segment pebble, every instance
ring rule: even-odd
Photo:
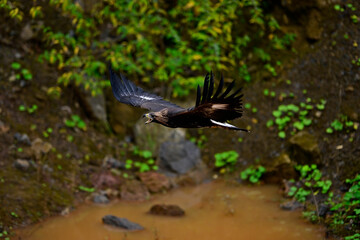
[[[103,165],[106,166],[110,167],[111,168],[121,169],[125,169],[125,163],[121,162],[118,160],[110,156],[106,156],[103,161]]]
[[[31,142],[27,134],[22,134],[17,132],[17,133],[14,134],[14,137],[17,142],[23,144],[27,144],[25,145],[31,146]]]
[[[16,159],[16,161],[14,163],[14,167],[20,170],[25,171],[28,169],[29,169],[30,165],[30,164],[27,160],[21,159]]]

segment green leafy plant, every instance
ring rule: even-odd
[[[9,213],[12,214],[10,215],[16,218],[20,217],[17,215],[19,214],[17,214],[14,212]]]
[[[85,122],[77,115],[73,115],[72,114],[71,119],[66,119],[65,121],[65,125],[70,128],[74,128],[76,127],[82,130],[86,131],[87,128]]]
[[[343,239],[348,240],[360,240],[360,233],[355,233],[356,234],[349,236],[347,236]]]
[[[95,192],[95,188],[91,188],[80,185],[78,188],[80,190],[86,192],[91,193]]]
[[[3,230],[4,231],[0,232],[0,238],[3,238],[5,240],[10,240],[10,237],[9,237],[11,233],[7,232],[9,231]]]
[[[125,168],[129,170],[133,169],[136,171],[140,172],[144,172],[151,171],[151,170],[156,171],[158,170],[158,166],[156,164],[154,158],[153,160],[153,155],[151,151],[145,150],[141,150],[136,146],[134,146],[133,150],[133,154],[142,158],[144,160],[134,161],[130,159],[127,159],[125,163]]]
[[[158,170],[158,166],[155,165],[155,161],[151,158],[145,161],[134,161],[130,159],[127,159],[125,163],[125,168],[129,170],[134,169],[139,172],[145,172],[153,170],[155,171]]]
[[[20,105],[18,109],[20,110],[18,111],[26,111],[30,114],[31,114],[35,113],[38,108],[39,107],[35,104],[34,103],[31,107],[27,107],[24,105]]]
[[[309,220],[314,223],[318,221],[319,220],[316,211],[303,211],[302,213],[303,217]]]
[[[16,22],[21,22],[23,19],[24,14],[23,11],[21,11],[19,7],[20,4],[19,3],[15,3],[15,5],[12,1],[4,0],[0,0],[0,9],[4,9],[11,18],[16,20]]]
[[[350,223],[356,227],[360,222],[360,173],[353,179],[346,179],[346,183],[352,185],[349,189],[338,203],[333,203],[331,210],[336,212],[333,217],[333,225],[345,224]]]
[[[207,135],[201,134],[197,137],[191,137],[190,140],[191,141],[196,144],[199,148],[203,148],[205,144],[208,140],[206,136]],[[202,132],[201,130],[200,132]]]
[[[316,164],[312,164],[310,165],[298,165],[294,167],[299,172],[300,176],[300,182],[302,183],[302,187],[291,186],[289,193],[288,191],[288,196],[293,197],[300,202],[305,202],[307,197],[308,196],[313,193],[316,194],[320,193],[327,194],[332,184],[331,180],[322,180],[322,172],[318,169]]]
[[[227,171],[232,171],[234,166],[238,160],[239,154],[235,151],[231,150],[233,151],[221,152],[223,153],[217,153],[214,155],[215,159],[215,167],[220,168],[220,173],[224,173]]]
[[[332,123],[331,121],[330,127],[326,128],[326,132],[330,134],[331,134],[335,131],[341,131],[346,130],[347,132],[357,130],[358,126],[358,123],[355,124],[353,121],[349,120],[347,116],[341,114],[339,119],[335,119]]]
[[[256,167],[252,166],[249,167],[240,173],[240,176],[242,180],[248,180],[252,183],[258,183],[261,178],[266,171],[266,168],[260,165]]]
[[[264,71],[270,71],[272,75],[276,75],[275,67],[279,61],[277,52],[289,50],[296,34],[284,33],[276,19],[267,12],[262,0],[246,1],[222,1],[217,3],[209,0],[199,2],[195,1],[178,1],[169,8],[167,4],[160,4],[156,1],[145,1],[141,0],[121,2],[117,1],[99,0],[95,5],[87,4],[92,8],[86,11],[77,2],[64,0],[50,0],[45,3],[35,2],[30,6],[12,1],[1,0],[0,8],[5,10],[6,14],[17,21],[21,21],[24,17],[37,20],[54,19],[53,12],[57,12],[56,20],[69,23],[65,29],[59,29],[55,21],[44,21],[42,38],[44,45],[44,50],[38,59],[60,69],[62,74],[58,79],[58,83],[66,85],[70,83],[83,86],[93,94],[101,93],[102,88],[109,86],[109,82],[103,78],[107,68],[105,63],[109,61],[115,70],[121,69],[124,73],[131,76],[141,75],[145,84],[151,84],[153,79],[170,88],[173,96],[185,96],[195,89],[197,85],[202,82],[203,77],[201,73],[212,70],[217,71],[231,71],[246,82],[251,81],[252,75],[249,70],[249,66],[258,59],[251,60],[245,57],[251,54],[259,56]],[[246,24],[247,34],[239,34],[238,29]],[[116,33],[116,39],[109,35],[106,32]],[[105,32],[103,26],[108,28]]]
[[[21,68],[21,64],[17,62],[13,62],[11,65],[12,69],[14,69],[16,72],[15,77],[16,75],[16,79],[19,79],[24,78],[26,80],[31,80],[33,77],[31,73],[28,69],[24,68]]]
[[[43,132],[43,136],[46,138],[48,138],[53,131],[53,129],[49,127],[50,128],[48,128],[44,131]]]
[[[306,102],[302,102],[298,105],[292,104],[286,104],[288,105],[283,104],[279,105],[277,109],[273,110],[272,114],[275,119],[270,119],[266,122],[266,126],[271,129],[276,123],[278,132],[278,137],[283,139],[286,138],[286,129],[290,129],[293,135],[296,131],[300,131],[312,124],[312,120],[310,115],[310,111],[315,108],[311,103],[312,99],[307,97]],[[326,100],[322,99],[316,105],[319,110],[324,110],[325,108]],[[283,92],[281,95],[283,98],[287,96]]]

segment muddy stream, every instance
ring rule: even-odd
[[[318,226],[307,223],[302,219],[300,211],[291,212],[280,210],[279,205],[283,200],[278,191],[278,186],[258,186],[254,187],[225,183],[217,181],[200,185],[195,187],[186,187],[177,189],[163,195],[154,195],[151,200],[143,202],[129,202],[119,201],[106,205],[89,204],[78,208],[67,216],[56,217],[39,224],[18,232],[22,240],[64,240],[102,240],[125,239],[134,240],[138,239],[171,240],[197,239],[216,240],[248,239],[257,240],[263,239],[290,240],[316,240],[323,239],[324,233]],[[145,230],[134,232],[127,232],[103,224],[101,218],[107,214],[111,214],[120,217],[126,218],[143,226]],[[179,217],[154,216],[147,213],[153,204],[176,204],[186,211],[185,216]]]

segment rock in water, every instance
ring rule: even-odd
[[[125,218],[120,218],[113,215],[107,215],[102,218],[103,223],[114,227],[122,228],[128,230],[136,231],[137,230],[142,230],[145,228],[140,225],[136,223],[131,222]]]
[[[106,204],[110,202],[108,198],[107,197],[107,196],[100,194],[96,194],[93,198],[93,202],[99,204]]]
[[[154,215],[173,216],[183,216],[185,215],[185,211],[178,206],[176,205],[157,204],[155,205],[153,205],[150,210],[149,213]]]

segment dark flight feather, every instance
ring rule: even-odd
[[[209,83],[209,74],[207,74],[204,81],[203,92],[203,94],[201,104],[205,103],[207,99],[208,90],[209,86],[208,87]]]
[[[219,97],[220,99],[226,97],[226,96],[232,89],[234,87],[235,81],[231,82],[231,83],[223,94]]]
[[[209,88],[207,97],[207,101],[209,101],[213,93],[214,87],[214,76],[211,70],[210,79]]]
[[[223,75],[221,75],[221,77],[219,85],[217,90],[213,97],[216,98],[217,98],[217,97],[221,92],[222,91],[224,82]]]
[[[120,102],[134,106],[143,108],[148,109],[152,111],[159,111],[165,108],[172,108],[178,111],[185,110],[185,109],[178,106],[177,105],[167,101],[160,97],[154,94],[149,93],[145,91],[141,88],[137,86],[121,74],[120,73],[120,77],[112,71],[111,67],[109,70],[110,74],[110,80],[114,96]]]

